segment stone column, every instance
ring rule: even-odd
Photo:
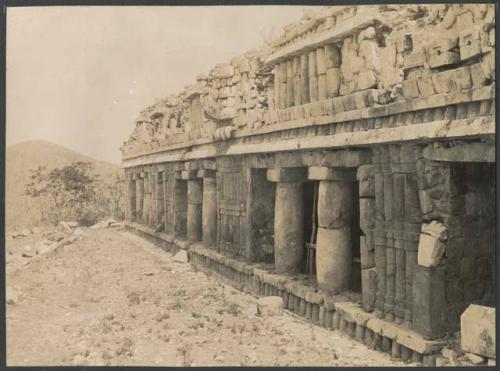
[[[277,273],[295,273],[301,271],[304,260],[304,229],[303,222],[304,218],[303,201],[303,184],[307,179],[307,168],[279,168],[277,169],[269,169],[267,173],[267,179],[273,182],[277,182],[276,192],[274,229],[275,239],[275,265]]]
[[[273,90],[274,98],[274,105],[275,109],[280,109],[281,107],[281,96],[280,98],[281,90],[281,79],[282,81],[281,65],[277,63],[274,67],[274,92]]]
[[[157,200],[156,209],[156,227],[158,227],[162,230],[164,230],[165,207],[164,202],[164,172],[157,172],[157,192],[156,196]]]
[[[299,56],[295,56],[293,60],[293,91],[294,95],[293,106],[297,106],[302,104],[302,100],[301,77],[301,70],[300,66],[301,60]]]
[[[287,95],[287,107],[292,107],[294,104],[294,69],[293,64],[294,62],[293,57],[292,59],[288,59],[286,63],[286,67],[287,83],[286,82],[287,89],[286,87]]]
[[[309,167],[308,179],[319,181],[318,204],[318,230],[316,246],[316,266],[318,287],[333,293],[339,293],[348,289],[351,277],[352,255],[351,226],[353,209],[353,186],[354,174],[346,168]]]
[[[168,194],[168,185],[169,177],[167,172],[163,171],[162,175],[163,181],[163,210],[164,208],[163,217],[163,228],[166,234],[170,233],[171,235],[172,231],[168,228],[169,226],[169,221],[171,218],[171,214],[169,211],[168,204],[169,200],[172,196]]]
[[[384,178],[382,170],[380,147],[379,147],[373,149],[374,178],[375,186],[375,231],[374,235],[375,249],[375,262],[377,277],[377,290],[375,306],[375,315],[379,318],[384,318],[384,305],[386,289],[386,243],[385,222],[384,199]]]
[[[280,95],[279,93],[280,99],[280,109],[283,109],[287,107],[287,62],[285,61],[281,61],[283,62],[280,62]]]
[[[308,73],[309,71],[309,94],[310,102],[316,102],[318,99],[318,87],[317,70],[316,55],[316,51],[314,50],[309,52],[309,61],[308,65],[309,67]]]
[[[375,192],[374,169],[373,165],[361,165],[357,171],[357,176],[359,187],[360,226],[364,235],[360,237],[360,248],[362,283],[362,303],[364,310],[370,312],[374,309],[376,294],[377,277],[375,265],[375,245],[374,240],[375,218]]]
[[[310,102],[309,93],[309,63],[308,54],[302,54],[300,57],[300,83],[301,95],[302,99],[301,104],[305,104]]]
[[[320,47],[316,49],[316,56],[318,87],[318,100],[325,100],[327,97],[326,69],[325,47]]]
[[[401,146],[397,145],[390,145],[391,168],[393,175],[393,197],[394,201],[393,210],[394,242],[395,256],[395,265],[396,269],[395,276],[395,297],[394,316],[395,322],[399,324],[403,322],[405,309],[405,268],[405,253],[403,240],[405,215],[404,210],[404,183],[405,175],[402,170],[401,161]]]
[[[330,98],[335,97],[339,95],[340,81],[340,66],[341,62],[340,49],[336,46],[332,44],[327,44],[329,45],[325,45],[325,62],[326,76],[327,96]]]
[[[202,214],[202,240],[205,247],[215,248],[217,239],[217,203],[216,180],[216,172],[213,170],[205,170],[198,170],[198,177],[203,178],[203,191]]]
[[[189,242],[196,242],[201,240],[202,236],[202,211],[203,183],[197,176],[197,170],[184,170],[182,173],[182,179],[187,181],[187,238]]]
[[[389,147],[385,146],[381,148],[381,158],[384,181],[384,205],[385,221],[386,243],[386,291],[384,307],[385,311],[385,320],[394,321],[395,289],[396,267],[396,254],[394,246],[394,181],[390,161],[390,156]]]
[[[417,261],[418,245],[422,220],[422,212],[421,214],[418,192],[418,185],[416,171],[416,156],[415,152],[416,148],[414,145],[403,145],[401,149],[401,162],[405,173],[404,186],[404,212],[405,216],[404,233],[405,267],[405,307],[404,324],[410,328],[412,322],[413,300],[413,288],[415,272]]]
[[[156,211],[157,207],[156,208],[157,202],[157,173],[155,172],[151,172],[150,179],[150,190],[151,194],[150,199],[151,199],[150,204],[150,212],[149,225],[154,228],[156,227],[156,223],[157,217]]]
[[[145,171],[144,182],[144,189],[143,216],[143,220],[146,225],[149,225],[150,209],[150,175],[149,171]]]
[[[131,222],[136,220],[136,180],[134,179],[134,175],[132,175],[128,178],[128,218]]]
[[[144,182],[143,178],[144,174],[143,172],[139,173],[136,173],[136,221],[140,223],[143,222],[143,216],[144,196]]]
[[[187,221],[187,186],[186,181],[182,179],[182,171],[177,171],[174,173],[175,179],[173,190],[173,224],[173,233],[175,237],[182,239],[186,237]]]

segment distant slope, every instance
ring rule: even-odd
[[[20,228],[28,228],[38,224],[40,213],[34,200],[30,196],[24,196],[25,186],[30,179],[30,169],[35,169],[40,166],[44,166],[50,169],[63,166],[75,161],[88,161],[94,164],[97,173],[101,175],[104,179],[109,178],[120,171],[119,166],[114,164],[96,160],[90,157],[83,155],[57,144],[41,140],[24,142],[6,147],[6,229],[10,231]]]

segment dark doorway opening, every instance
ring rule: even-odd
[[[319,182],[317,181],[304,182],[303,191],[303,200],[304,220],[303,224],[304,232],[304,253],[302,271],[315,277],[316,270],[315,267],[315,249],[317,229],[317,190]]]
[[[352,181],[352,208],[351,231],[352,262],[350,284],[349,286],[350,290],[357,292],[361,292],[361,268],[360,245],[360,237],[362,236],[362,232],[360,226],[359,197],[359,183],[356,181]]]

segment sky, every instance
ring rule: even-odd
[[[121,6],[109,7],[67,6],[63,7],[31,7],[7,8],[7,53],[6,58],[7,82],[6,89],[7,131],[6,138],[7,146],[29,140],[47,140],[100,160],[119,163],[121,155],[119,148],[133,130],[139,112],[158,98],[177,93],[199,73],[207,74],[216,63],[227,62],[234,56],[263,44],[263,34],[279,35],[284,25],[299,20],[303,13],[303,6],[207,6],[195,7],[173,6],[153,6],[143,7]]]

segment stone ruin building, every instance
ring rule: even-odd
[[[143,110],[129,139],[123,144],[123,166],[127,179],[127,227],[171,251],[186,249],[191,262],[200,268],[216,271],[240,288],[258,295],[282,296],[285,307],[317,325],[342,331],[365,344],[373,344],[399,358],[431,365],[449,337],[467,325],[461,316],[472,302],[494,311],[495,129],[494,5],[432,5],[336,6],[308,15],[284,28],[283,35],[265,45],[212,68],[208,75],[197,75],[193,84]],[[495,359],[494,347],[468,351]]]

